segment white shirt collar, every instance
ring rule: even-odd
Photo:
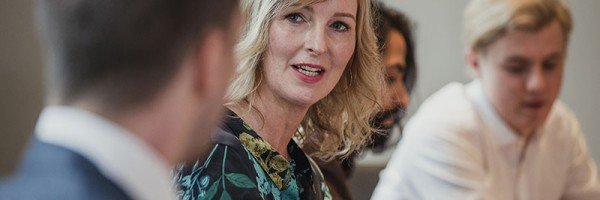
[[[500,147],[513,144],[518,142],[519,138],[517,133],[501,118],[495,109],[487,99],[484,94],[482,85],[479,79],[474,79],[467,87],[467,93],[469,97],[479,112],[481,116],[483,122],[488,128],[494,138],[496,142]]]
[[[170,169],[164,160],[147,144],[117,124],[88,111],[66,106],[49,106],[44,109],[36,126],[37,137],[42,141],[64,147],[80,154],[91,161],[100,171],[104,175],[120,187],[134,199],[176,199],[173,187],[170,181]]]

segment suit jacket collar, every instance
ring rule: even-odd
[[[50,106],[43,110],[36,127],[36,135],[41,141],[63,147],[76,152],[92,162],[98,168],[100,172],[120,187],[134,199],[176,199],[170,180],[170,168],[162,158],[147,144],[115,123],[88,111],[66,106]]]

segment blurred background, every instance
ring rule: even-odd
[[[14,168],[32,131],[37,117],[43,105],[43,54],[33,18],[33,0],[0,0],[0,135],[0,176],[5,176]],[[465,82],[469,81],[463,60],[462,23],[462,12],[468,0],[383,0],[387,5],[404,12],[417,24],[415,29],[419,76],[416,89],[412,97],[409,113],[414,113],[421,102],[444,85],[452,81]],[[571,38],[563,86],[560,99],[571,107],[580,120],[590,150],[595,160],[600,160],[600,14],[600,0],[568,0],[574,16],[575,26]],[[360,161],[357,169],[351,181],[352,190],[356,199],[368,199],[378,179],[378,173],[385,165],[392,149],[382,154],[374,155],[367,153]]]
[[[43,64],[41,47],[34,24],[33,9],[33,0],[0,0],[0,123],[0,176],[6,175],[15,165],[33,128],[36,119],[43,105]]]

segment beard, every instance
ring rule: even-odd
[[[372,118],[371,123],[372,127],[381,130],[381,134],[387,135],[395,125],[399,124],[401,117],[402,119],[403,112],[401,112],[402,107],[395,107],[395,108],[384,110],[378,113]]]
[[[376,114],[371,120],[371,126],[376,129],[378,133],[372,135],[372,139],[371,144],[367,146],[375,152],[381,152],[385,149],[385,145],[390,136],[393,126],[400,125],[400,121],[404,114],[402,107],[395,107],[395,108],[384,110]]]

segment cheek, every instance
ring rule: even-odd
[[[286,50],[284,45],[282,45],[279,43],[275,42],[271,42],[267,47],[267,49],[264,55],[264,60],[263,62],[267,63],[267,62],[271,63],[280,62],[283,55],[284,56],[286,54]]]
[[[387,91],[384,91],[383,95],[382,93],[382,107],[383,105],[384,109],[388,109],[392,108],[396,106],[395,98],[398,98],[400,94],[398,94],[398,91],[394,91],[398,89],[388,87]]]
[[[349,70],[351,69],[346,69],[348,66],[349,62],[353,55],[354,51],[354,45],[341,45],[336,47],[336,51],[332,52],[333,62],[332,64],[334,68],[336,80],[337,78],[338,82],[340,78],[344,73],[344,71]]]
[[[269,32],[269,40],[267,50],[272,58],[278,58],[282,56],[289,55],[298,45],[302,40],[295,34],[284,28],[277,25],[278,24],[273,24]]]
[[[511,99],[514,97],[518,97],[521,93],[522,92],[518,89],[521,84],[519,79],[506,74],[496,75],[493,85],[494,86],[490,89],[496,93],[502,101],[506,101]]]
[[[562,84],[563,72],[563,68],[562,68],[556,72],[557,73],[552,74],[552,78],[550,80],[550,86],[553,93],[557,93],[555,94],[556,96],[559,92]]]
[[[514,89],[518,86],[517,80],[514,80],[514,78],[504,72],[500,71],[482,71],[485,72],[482,74],[481,81],[490,101],[498,108],[505,111],[511,110],[510,107],[513,107],[515,100],[519,96],[519,92]]]
[[[286,40],[286,35],[280,31],[274,30],[270,31],[269,42],[266,50],[264,53],[264,57],[262,62],[265,73],[264,75],[269,76],[273,75],[275,73],[280,73],[280,71],[285,70],[285,66],[287,66],[288,62],[291,57],[293,53],[293,42],[288,37]]]
[[[512,74],[502,69],[498,69],[501,67],[496,67],[496,68],[487,72],[487,76],[485,77],[488,81],[491,86],[487,89],[491,90],[495,93],[499,93],[503,98],[518,97],[524,94],[524,80],[522,75]]]
[[[387,108],[391,107],[392,101],[392,92],[394,91],[389,90],[389,87],[387,91],[382,91],[382,97],[383,97],[382,101],[383,107],[387,109]]]
[[[355,42],[355,38],[351,38],[351,39],[340,40],[333,42],[331,50],[333,55],[332,55],[334,59],[334,65],[340,67],[346,67],[346,66],[355,52],[356,43]]]

